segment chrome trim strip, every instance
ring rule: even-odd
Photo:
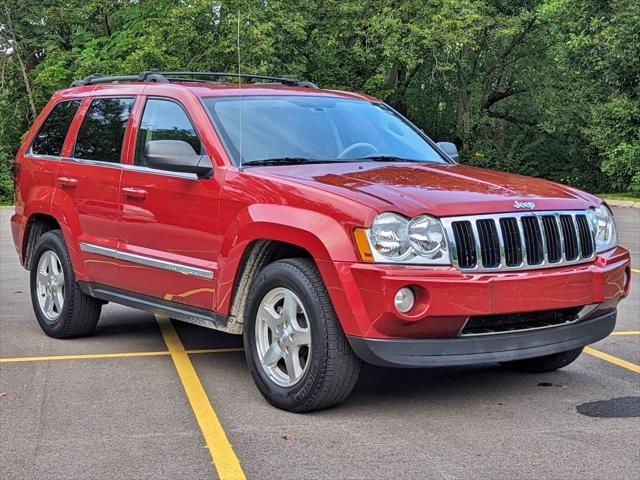
[[[142,172],[145,173],[162,175],[166,176],[182,178],[190,180],[199,180],[198,176],[194,173],[178,172],[173,172],[164,170],[156,169],[150,167],[138,165],[126,164],[122,164],[122,168],[125,170]]]
[[[82,251],[100,255],[142,265],[174,272],[185,275],[194,276],[211,280],[215,277],[213,271],[158,259],[142,255],[130,253],[89,243],[81,242],[80,245]]]
[[[575,216],[579,214],[588,215],[587,210],[570,210],[566,211],[533,211],[448,217],[440,218],[449,241],[452,265],[465,273],[485,273],[511,271],[519,271],[559,267],[587,263],[596,257],[595,247],[590,257],[584,258],[580,255],[574,260],[570,261],[566,260],[565,242],[559,217],[561,215],[571,215],[577,235],[579,235]],[[496,225],[501,249],[500,254],[501,262],[499,266],[494,268],[483,267],[480,251],[480,245],[476,221],[484,219],[493,219]],[[475,237],[475,247],[478,259],[475,268],[460,268],[458,258],[458,254],[452,227],[452,222],[469,221],[472,226],[472,230]],[[506,266],[506,260],[502,249],[504,245],[500,223],[500,218],[515,218],[520,237],[522,252],[522,264],[514,266]],[[529,265],[528,260],[522,217],[528,217],[535,216],[538,220],[544,250],[542,264]],[[547,215],[554,216],[559,230],[562,257],[560,261],[553,263],[549,262],[548,251],[544,234],[544,226],[541,217]],[[580,242],[578,241],[580,251]]]
[[[500,265],[506,265],[506,255],[505,242],[501,224],[499,220],[493,219],[494,224],[497,232],[499,244]]]
[[[191,180],[200,180],[196,174],[183,172],[173,172],[165,170],[155,169],[150,167],[144,166],[111,162],[106,162],[93,160],[81,159],[70,157],[50,156],[28,153],[24,156],[38,160],[62,161],[63,162],[75,163],[112,168],[161,175],[186,179]]]
[[[548,246],[546,240],[546,231],[544,225],[543,218],[542,220],[542,215],[538,215],[537,219],[540,231],[543,251],[543,262],[550,263],[549,258],[549,251]]]
[[[80,242],[80,247],[83,252],[96,254],[105,256],[113,258],[117,258],[117,250],[115,249],[104,247],[98,245],[82,242]]]

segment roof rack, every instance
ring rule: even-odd
[[[199,72],[177,71],[160,71],[156,69],[146,70],[137,75],[111,76],[104,76],[101,74],[96,74],[88,76],[81,80],[76,80],[71,83],[70,87],[75,87],[102,83],[125,82],[149,82],[166,83],[184,81],[195,81],[215,83],[228,83],[223,78],[241,78],[260,85],[283,85],[316,89],[320,88],[315,83],[297,80],[289,77],[279,77],[239,73],[223,72]],[[202,77],[217,78],[215,81],[198,78]]]

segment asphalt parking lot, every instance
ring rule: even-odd
[[[194,326],[155,318],[150,314],[110,304],[105,307],[94,337],[60,341],[45,336],[37,325],[29,298],[28,275],[18,264],[10,234],[10,209],[0,209],[0,477],[4,479],[236,478],[421,479],[487,478],[496,479],[637,478],[640,462],[640,209],[615,209],[621,243],[632,252],[633,282],[630,296],[620,306],[616,333],[595,345],[568,368],[549,374],[518,374],[495,366],[425,370],[399,370],[365,367],[355,391],[343,405],[330,410],[303,415],[289,414],[267,405],[254,386],[240,350],[241,339]]]

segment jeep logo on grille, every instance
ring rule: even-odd
[[[529,202],[525,202],[515,201],[513,205],[514,205],[515,208],[522,209],[522,208],[535,209],[536,206],[534,202],[530,201]]]

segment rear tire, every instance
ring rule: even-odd
[[[530,373],[542,373],[554,371],[567,366],[577,359],[582,352],[584,347],[579,348],[546,356],[508,362],[501,364],[508,369]]]
[[[92,333],[98,321],[101,312],[102,302],[87,295],[82,292],[75,276],[64,240],[59,230],[53,230],[42,235],[36,243],[31,264],[30,279],[31,298],[36,317],[43,331],[49,336],[62,339],[88,335]]]
[[[247,363],[257,387],[266,400],[276,407],[293,412],[306,412],[328,408],[344,401],[351,392],[358,378],[360,362],[350,347],[334,310],[321,276],[312,260],[304,259],[288,259],[274,262],[263,269],[253,283],[248,296],[243,335]]]

